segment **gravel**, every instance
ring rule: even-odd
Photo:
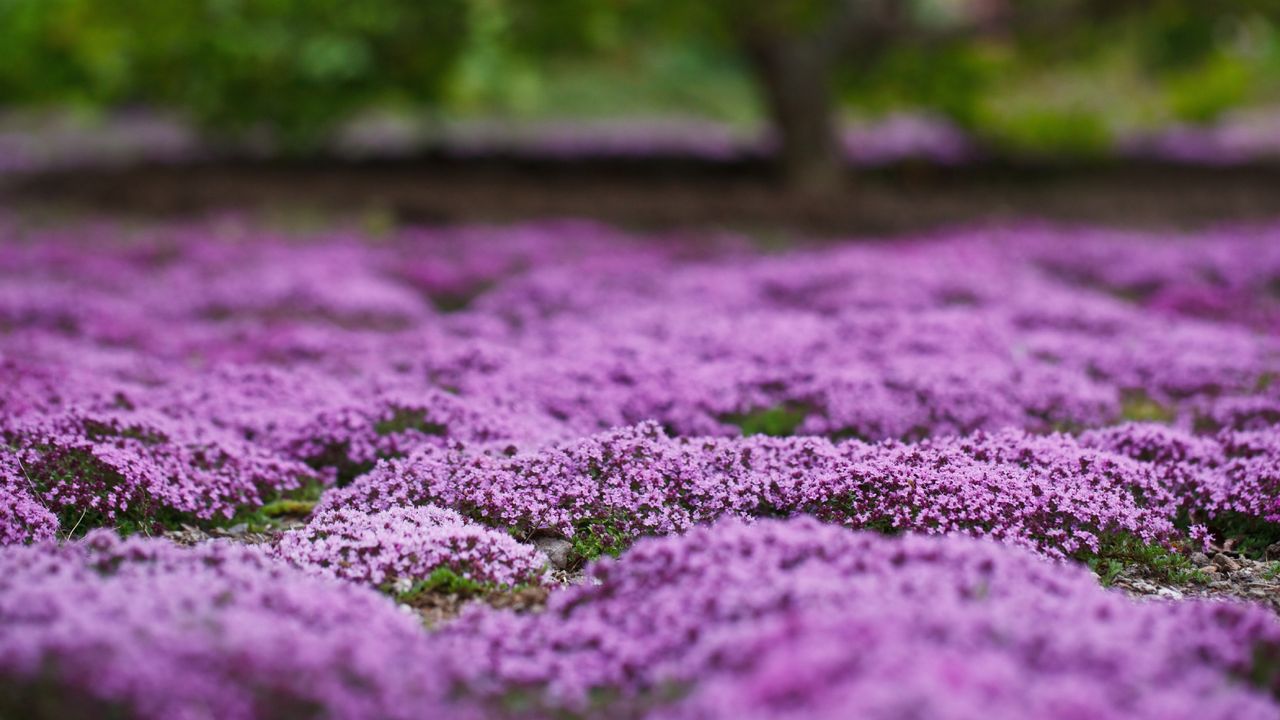
[[[1137,566],[1128,566],[1115,578],[1114,587],[1135,597],[1236,599],[1261,604],[1280,615],[1280,543],[1269,548],[1265,557],[1261,559],[1247,557],[1218,547],[1210,558],[1203,553],[1192,553],[1191,559],[1208,581],[1176,584],[1154,578]]]

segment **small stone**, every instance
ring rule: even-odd
[[[1152,583],[1142,580],[1134,580],[1131,586],[1136,590],[1145,594],[1153,594],[1157,592],[1158,588]]]
[[[1280,559],[1280,542],[1276,542],[1266,548],[1265,554],[1268,559]]]
[[[1228,573],[1240,570],[1240,564],[1223,553],[1216,553],[1212,559],[1213,564],[1223,571]]]
[[[1199,567],[1199,571],[1208,575],[1215,575],[1220,572],[1219,568],[1214,565],[1210,564]]]
[[[547,557],[549,562],[554,569],[565,570],[570,566],[574,556],[572,543],[563,538],[551,536],[535,536],[530,542]]]
[[[1172,588],[1159,588],[1156,594],[1160,597],[1170,599],[1182,599],[1184,596],[1182,592]]]
[[[1190,554],[1190,561],[1198,567],[1203,567],[1210,564],[1210,559],[1204,552],[1197,551]]]

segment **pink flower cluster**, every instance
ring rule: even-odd
[[[1082,479],[1064,508],[1011,490],[1029,481],[1008,469],[995,479],[954,473],[916,483],[889,473],[837,468],[838,482],[805,477],[802,496],[769,489],[702,491],[630,489],[601,506],[599,485],[572,491],[564,506],[544,513],[548,495],[561,498],[572,467],[518,496],[485,498],[483,488],[507,484],[502,457],[533,458],[599,442],[590,436],[653,421],[671,438],[734,437],[745,431],[910,442],[1016,429],[1035,433],[1109,426],[1137,407],[1155,408],[1187,431],[1269,431],[1280,416],[1280,395],[1272,382],[1280,363],[1280,339],[1231,323],[1169,315],[1095,289],[1056,260],[1079,234],[1043,228],[961,233],[892,243],[814,247],[762,256],[734,238],[632,237],[584,223],[407,231],[376,241],[350,230],[301,239],[225,219],[129,230],[106,223],[36,229],[16,220],[0,224],[0,417],[3,452],[28,471],[0,473],[4,491],[18,498],[10,538],[26,538],[41,506],[58,517],[61,533],[103,525],[138,527],[163,520],[212,521],[312,483],[346,485],[382,461],[414,455],[416,464],[479,457],[466,487],[440,489],[440,498],[479,493],[467,506],[443,503],[469,514],[563,528],[584,517],[587,506],[629,513],[638,497],[648,531],[677,528],[724,513],[828,511],[841,493],[869,493],[839,515],[900,528],[965,529],[1027,537],[1069,550],[1114,527],[1156,538],[1165,532],[1163,506],[1137,506],[1119,487]],[[1156,272],[1190,278],[1208,255],[1243,289],[1254,307],[1266,307],[1267,257],[1279,228],[1219,232],[1151,254]],[[1015,498],[1025,512],[987,518],[995,496]],[[710,457],[679,460],[682,473],[702,472]],[[1237,471],[1232,486],[1268,485]],[[1140,267],[1146,255],[1126,255],[1117,264]],[[1086,234],[1081,257],[1103,236]],[[737,447],[713,442],[712,456]],[[1033,520],[1048,512],[1071,521]],[[1090,503],[1115,509],[1100,517]],[[944,498],[958,506],[931,511]]]
[[[13,422],[9,436],[22,444],[17,454],[41,501],[63,518],[89,518],[90,526],[132,519],[140,521],[166,513],[179,513],[195,518],[232,517],[237,507],[259,507],[266,495],[298,489],[311,472],[306,465],[274,453],[235,434],[205,425],[188,424],[158,412],[135,410],[91,412],[76,410]]]
[[[18,461],[17,457],[0,450],[0,546],[52,539],[57,536],[58,522],[54,514],[33,497],[25,468]]]
[[[1056,276],[1084,286],[1098,288],[1135,301],[1158,312],[1234,322],[1274,333],[1280,332],[1280,245],[1268,239],[1271,229],[1242,227],[1183,237],[1173,237],[1110,231],[1082,232],[1069,244],[1049,239],[1033,250],[1034,258]]]
[[[1280,621],[1261,608],[1238,604],[1138,602],[1104,590],[1081,568],[1053,562],[1007,546],[963,538],[888,538],[799,519],[790,521],[724,522],[674,537],[642,541],[619,560],[598,562],[589,570],[590,582],[554,594],[546,611],[533,616],[474,611],[444,630],[444,642],[471,695],[496,705],[517,702],[535,713],[668,718],[950,718],[1133,719],[1274,718],[1280,679],[1274,663],[1280,652]]]
[[[1123,455],[1141,461],[1158,477],[1161,488],[1179,501],[1177,508],[1193,515],[1199,513],[1208,517],[1234,513],[1280,524],[1280,434],[1273,429],[1262,431],[1222,432],[1214,436],[1200,436],[1155,424],[1128,424],[1085,433],[1079,441],[1084,445]]]
[[[378,586],[400,582],[407,585],[428,580],[435,571],[447,570],[457,577],[477,584],[513,586],[538,580],[547,560],[532,546],[521,544],[509,535],[464,518],[452,510],[431,506],[403,506],[372,513],[342,509],[331,509],[317,513],[305,528],[288,532],[280,541],[276,549],[277,556],[300,567],[336,577]]]
[[[1274,318],[1280,227],[1225,230],[1183,241],[1042,228],[962,232],[890,243],[815,246],[761,255],[736,238],[634,237],[584,223],[404,231],[379,239],[349,230],[301,239],[228,220],[137,228],[91,223],[42,229],[0,216],[0,717],[190,718],[634,717],[639,718],[1079,718],[1274,719],[1280,709],[1280,622],[1260,608],[1237,604],[1139,603],[1106,591],[1068,558],[1096,554],[1115,539],[1168,544],[1225,520],[1280,524],[1280,338]],[[448,579],[498,587],[540,582],[547,557],[513,538],[535,536],[576,556],[630,550],[589,567],[587,583],[552,591],[547,612],[522,615],[475,609],[434,636],[366,584],[397,589]],[[147,533],[180,523],[216,524],[316,485],[325,491],[310,522],[264,550],[214,543],[184,550],[162,540],[121,539],[104,527]]]
[[[217,542],[191,548],[95,531],[79,542],[4,548],[0,555],[0,713],[7,717],[256,718],[612,718],[968,718],[1261,720],[1275,717],[1280,686],[1280,620],[1261,608],[1233,603],[1138,601],[1102,589],[1084,569],[1001,544],[959,537],[886,537],[802,519],[722,522],[681,535],[643,541],[621,558],[588,567],[588,582],[554,591],[544,612],[519,615],[478,606],[431,634],[384,596],[348,583],[304,573],[253,548]]]
[[[230,720],[309,717],[378,718],[466,717],[460,708],[441,715],[447,688],[441,675],[431,670],[440,661],[415,619],[372,591],[291,570],[251,547],[214,543],[187,550],[159,540],[123,540],[101,529],[72,544],[6,548],[0,555],[0,715],[7,717],[127,717],[142,720],[216,718]]]
[[[426,448],[403,460],[383,464],[348,487],[327,493],[325,507],[377,511],[425,502],[463,509],[488,523],[572,535],[600,524],[624,538],[678,532],[723,516],[786,516],[804,512],[853,527],[933,533],[961,532],[1000,538],[1062,555],[1097,550],[1106,538],[1127,534],[1154,543],[1174,538],[1176,520],[1185,513],[1205,519],[1232,512],[1280,522],[1280,449],[1275,432],[1226,432],[1202,437],[1160,425],[1129,424],[1076,437],[1063,434],[1037,435],[1015,430],[909,443],[832,442],[814,437],[672,438],[652,422],[523,453],[475,452],[459,444],[448,449]]]

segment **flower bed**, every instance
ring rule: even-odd
[[[1280,537],[1280,341],[1271,322],[1277,228],[1226,230],[1193,238],[1133,237],[1032,227],[758,254],[742,239],[639,238],[585,223],[402,231],[376,241],[352,230],[301,239],[225,219],[131,229],[92,222],[54,229],[0,221],[0,715],[24,717],[653,717],[817,717],[1274,718],[1280,626],[1263,608],[1231,603],[1137,603],[1100,587],[1079,560],[1114,578],[1122,555],[1191,576],[1190,552],[1223,528],[1247,528],[1256,554]],[[427,607],[433,593],[461,601],[504,596],[527,613],[474,609],[431,635],[396,601]],[[152,534],[188,541],[212,533],[273,542],[263,550],[216,543],[185,550]],[[584,585],[555,587],[586,564]],[[1199,292],[1223,302],[1173,302]]]

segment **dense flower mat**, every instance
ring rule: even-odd
[[[1275,717],[1280,625],[1262,610],[1228,604],[1140,605],[1104,590],[1072,563],[1124,542],[1158,546],[1200,539],[1226,523],[1280,524],[1280,228],[1229,229],[1182,239],[1036,227],[762,253],[740,238],[639,238],[581,222],[297,237],[230,220],[172,226],[79,225],[40,229],[8,218],[0,226],[0,543],[0,681],[16,712],[53,717],[400,717],[514,715],[821,717],[1036,717]],[[569,538],[574,561],[622,553],[588,571],[599,583],[554,591],[547,612],[523,617],[479,610],[430,635],[386,597],[448,584],[477,589],[551,583],[531,538]],[[191,549],[118,535],[243,523],[320,496],[311,520],[262,550],[216,545]]]
[[[273,718],[580,717],[993,718],[1265,720],[1280,712],[1280,619],[1258,607],[1234,603],[1138,603],[1100,587],[1088,572],[1003,545],[964,538],[892,538],[796,519],[748,525],[732,520],[679,537],[644,540],[622,558],[590,567],[591,583],[559,591],[545,612],[533,616],[474,610],[432,636],[374,591],[295,570],[252,548],[215,542],[191,550],[148,538],[122,541],[103,529],[74,544],[9,548],[0,558],[0,709],[6,717]]]

